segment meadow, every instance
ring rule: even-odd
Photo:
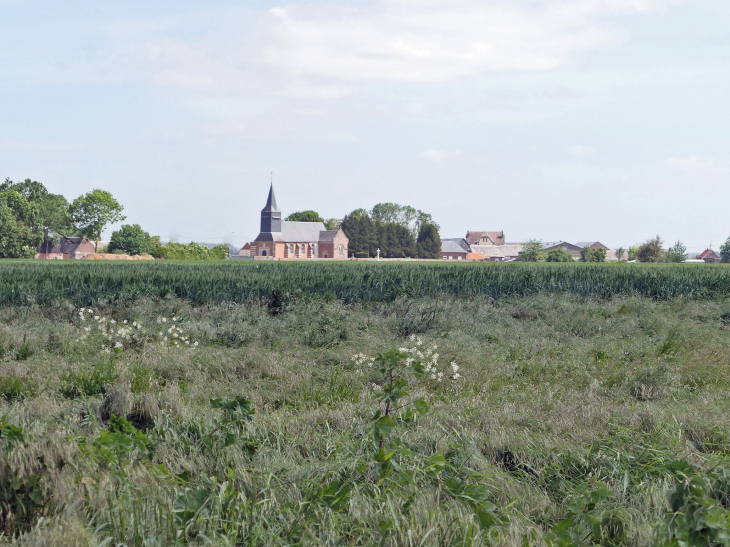
[[[0,425],[0,544],[40,546],[93,545],[723,545],[730,538],[729,389],[730,304],[723,291],[724,268],[611,266],[564,268],[516,265],[421,265],[343,264],[319,278],[302,264],[216,265],[207,270],[188,264],[44,265],[0,263]],[[485,276],[499,287],[479,288]],[[548,290],[560,282],[564,291]]]

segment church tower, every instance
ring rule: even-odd
[[[280,239],[273,236],[270,234],[280,234],[281,230],[281,213],[277,206],[277,205],[272,183],[266,205],[261,212],[260,234],[256,241],[270,240],[268,241],[276,241]]]

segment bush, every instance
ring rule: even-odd
[[[647,240],[638,249],[638,260],[642,262],[659,262],[663,261],[665,253],[663,249],[663,243],[658,234],[655,238]]]
[[[602,248],[594,249],[589,246],[586,246],[580,251],[581,255],[581,261],[586,262],[605,262],[606,256],[606,250]]]
[[[224,260],[228,254],[228,247],[224,243],[213,248],[207,247],[195,242],[192,242],[188,245],[177,243],[169,243],[165,245],[158,246],[152,253],[154,257],[174,260]]]
[[[368,258],[369,256],[367,252],[358,252],[354,254],[356,258]]]
[[[108,253],[120,254],[125,253],[131,255],[150,254],[154,249],[151,236],[141,228],[138,223],[133,225],[123,225],[120,230],[113,232],[111,238],[110,242],[106,249]]]
[[[571,253],[562,249],[558,248],[552,250],[548,253],[546,261],[549,262],[573,262],[573,257]]]
[[[519,255],[519,260],[525,262],[536,262],[546,260],[546,255],[541,240],[529,239],[523,246],[523,250]]]

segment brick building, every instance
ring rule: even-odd
[[[255,240],[246,244],[239,252],[239,256],[285,259],[310,259],[314,258],[335,259],[345,259],[348,255],[348,239],[342,230],[328,231],[322,222],[297,222],[281,220],[281,213],[277,206],[272,184],[266,205],[261,212],[260,232]]]
[[[45,240],[37,250],[36,259],[80,259],[89,254],[95,253],[95,245],[85,237],[68,237],[62,236],[57,246],[51,241]]]

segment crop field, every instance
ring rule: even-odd
[[[447,295],[500,297],[518,295],[565,293],[605,298],[637,295],[663,299],[680,296],[692,298],[725,297],[730,295],[730,268],[725,265],[558,264],[494,263],[385,263],[363,262],[326,263],[234,262],[212,263],[169,261],[162,262],[92,263],[85,261],[0,261],[0,305],[18,305],[31,303],[45,305],[68,301],[80,306],[129,301],[139,297],[164,297],[172,295],[196,304],[219,303],[242,303],[254,300],[284,300],[315,296],[338,299],[344,302],[390,302],[401,296],[422,297]]]
[[[730,304],[725,266],[701,266],[458,264],[207,264],[173,263],[60,264],[1,262],[0,275],[0,545],[27,546],[316,545],[320,546],[647,545],[723,545],[730,536]]]

